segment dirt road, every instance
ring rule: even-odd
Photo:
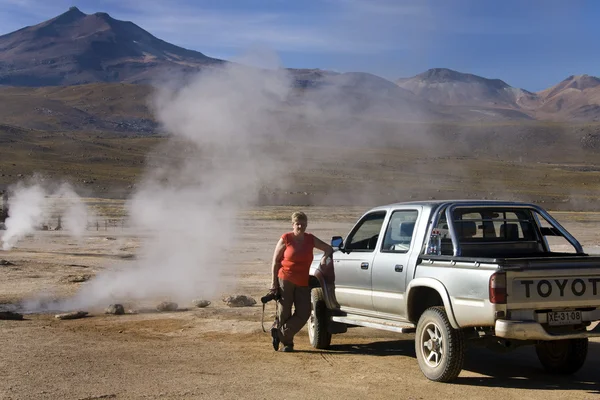
[[[211,298],[212,305],[202,309],[180,304],[188,310],[167,313],[151,312],[113,316],[94,310],[88,318],[62,321],[47,313],[28,314],[25,321],[0,321],[0,399],[162,399],[198,398],[215,399],[334,399],[338,398],[465,399],[499,398],[506,399],[591,399],[600,396],[600,340],[591,341],[587,364],[572,377],[549,376],[542,371],[532,348],[523,348],[508,354],[498,354],[482,348],[469,348],[463,372],[453,384],[433,383],[424,378],[417,365],[412,336],[353,327],[347,334],[334,336],[331,350],[320,351],[310,348],[304,328],[297,339],[295,353],[275,353],[268,337],[260,328],[260,307],[229,308],[218,298]],[[0,266],[0,305],[7,309],[26,297],[51,287],[60,289],[62,295],[74,294],[82,283],[64,283],[64,277],[85,273],[93,275],[104,269],[111,259],[127,259],[129,252],[135,253],[136,237],[117,232],[96,232],[81,245],[58,233],[47,232],[26,239],[10,252],[0,252],[0,257],[15,265]],[[275,219],[257,219],[250,222],[232,258],[236,263],[235,278],[226,290],[258,297],[265,293],[269,277],[268,264],[276,238],[289,227],[287,221]],[[336,233],[345,233],[354,217],[325,219],[324,213],[316,217],[308,229],[325,239]],[[595,231],[589,224],[564,223],[574,233],[590,239],[583,245],[597,243]],[[106,240],[109,236],[119,239],[119,249],[115,250],[114,240]],[[267,306],[268,320],[273,313],[274,305]]]

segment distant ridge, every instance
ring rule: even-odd
[[[331,103],[345,104],[351,113],[367,110],[379,118],[418,120],[495,121],[518,120],[600,121],[600,79],[587,75],[571,76],[551,88],[535,93],[511,86],[501,79],[491,79],[446,68],[433,68],[412,77],[399,79],[395,82],[364,72],[340,73],[318,69],[288,69],[297,90],[292,101],[296,105],[308,99],[318,104]],[[71,7],[64,13],[33,26],[26,27],[0,37],[0,86],[44,87],[104,83],[148,84],[164,78],[195,73],[204,69],[227,65],[227,61],[209,57],[198,51],[189,50],[163,41],[131,22],[118,20],[103,12],[85,14],[76,7]],[[321,91],[322,87],[333,89]]]
[[[434,68],[412,77],[399,79],[395,82],[401,87],[410,91],[420,98],[439,105],[453,107],[464,114],[469,109],[478,114],[482,112],[501,113],[508,119],[529,119],[567,121],[600,121],[600,79],[587,75],[571,76],[551,88],[535,93],[522,89],[512,87],[500,79],[489,79],[444,68]],[[513,112],[507,114],[508,109]]]

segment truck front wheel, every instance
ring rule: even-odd
[[[584,365],[588,351],[588,338],[581,339],[573,339],[541,342],[535,346],[538,358],[545,370],[551,373],[560,374],[571,374],[577,371]]]
[[[328,330],[328,326],[330,317],[330,312],[327,308],[324,298],[322,288],[313,288],[311,291],[311,314],[308,323],[308,331],[310,344],[317,349],[325,349],[329,347],[331,342],[331,334]]]
[[[435,306],[427,309],[421,316],[417,324],[415,339],[415,346],[416,356],[421,370],[428,379],[439,382],[448,382],[454,380],[459,374],[462,369],[464,361],[464,338],[461,330],[454,329],[451,325],[444,307]]]

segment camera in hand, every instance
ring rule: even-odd
[[[274,293],[273,292],[269,292],[268,294],[262,297],[261,296],[261,301],[264,305],[265,304],[273,300],[279,300],[281,297],[278,291]]]

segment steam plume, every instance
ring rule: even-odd
[[[223,273],[232,267],[230,255],[239,235],[238,214],[241,209],[255,203],[261,186],[267,180],[277,179],[285,170],[278,159],[264,149],[286,129],[272,114],[288,96],[290,81],[284,73],[232,65],[226,68],[204,72],[183,86],[179,85],[163,86],[156,94],[154,101],[156,115],[170,135],[170,141],[160,153],[168,157],[150,157],[148,170],[137,191],[128,201],[130,224],[146,237],[136,257],[135,265],[124,268],[115,268],[100,274],[86,285],[76,297],[55,307],[61,308],[92,307],[115,301],[144,300],[166,297],[178,301],[188,301],[197,296],[211,297],[223,289]]]
[[[18,241],[28,234],[32,233],[38,225],[42,222],[44,213],[45,191],[38,185],[26,187],[19,184],[14,193],[9,199],[8,205],[10,212],[9,217],[5,220],[6,230],[1,238],[3,250],[7,251],[13,248]]]
[[[4,251],[10,250],[25,236],[33,233],[53,215],[64,217],[65,229],[71,236],[80,237],[84,234],[90,214],[87,207],[69,184],[63,183],[57,190],[52,191],[37,183],[28,183],[20,182],[10,189],[10,194],[8,203],[9,209],[9,215],[5,222],[6,230],[0,239]]]

